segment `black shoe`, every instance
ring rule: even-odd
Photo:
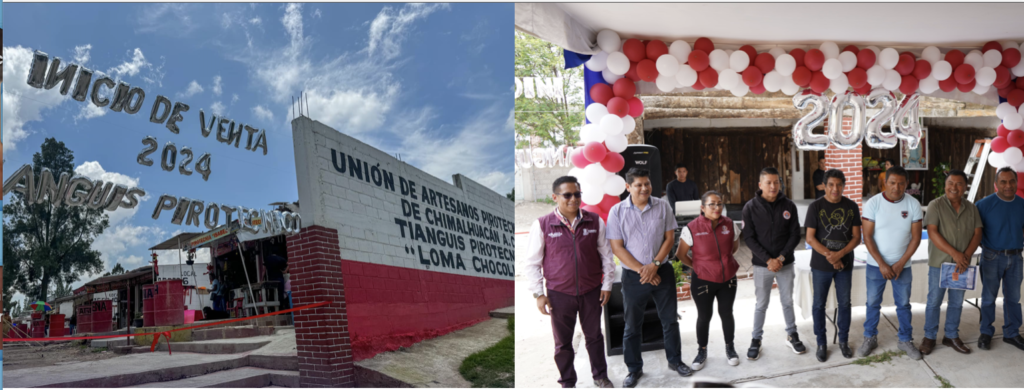
[[[693,370],[684,363],[679,364],[679,365],[674,367],[670,365],[669,368],[672,370],[677,372],[680,376],[687,377],[693,374]]]
[[[692,371],[698,371],[702,369],[706,363],[707,353],[706,347],[704,348],[699,348],[698,353],[692,364]]]
[[[799,339],[798,333],[794,332],[788,336],[787,342],[795,354],[802,354],[806,352],[806,348]]]
[[[635,387],[638,383],[639,379],[643,376],[642,370],[633,373],[629,373],[625,379],[623,383],[623,387],[627,388],[631,388]]]
[[[1003,339],[1005,343],[1012,345],[1018,348],[1019,349],[1024,350],[1024,338],[1020,335],[1018,335],[1012,338],[1005,338]]]
[[[726,344],[726,351],[729,365],[736,366],[739,364],[739,360],[738,355],[734,348],[734,344]]]
[[[980,335],[978,342],[978,348],[984,350],[990,350],[990,346],[992,337],[991,335],[983,334]]]
[[[748,350],[747,356],[748,360],[757,360],[759,357],[759,353],[761,349],[761,339],[753,339],[750,347]]]
[[[853,355],[854,355],[852,350],[849,346],[847,342],[842,342],[838,344],[842,353],[843,357],[848,359],[853,357]]]
[[[818,345],[816,353],[816,357],[819,362],[825,362],[827,359],[827,346],[825,345]]]

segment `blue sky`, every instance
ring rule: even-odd
[[[7,77],[3,92],[4,169],[8,175],[30,160],[46,137],[57,137],[75,152],[77,173],[144,188],[149,195],[138,208],[110,213],[112,227],[95,242],[109,270],[117,261],[132,269],[148,261],[148,247],[182,231],[201,230],[171,224],[166,214],[156,222],[150,216],[161,193],[258,208],[277,201],[298,200],[290,125],[290,97],[307,91],[310,116],[449,182],[453,173],[462,173],[504,195],[513,187],[513,128],[512,124],[513,4],[120,4],[4,4],[14,14],[4,41],[4,72]],[[39,50],[146,89],[146,103],[137,115],[119,113],[61,96],[56,90],[36,90],[25,83],[33,49]],[[161,147],[169,141],[213,156],[210,180],[160,170],[159,151],[149,156],[157,163],[148,167],[135,163],[145,136],[155,136]],[[265,156],[201,137],[198,115],[200,109],[267,130],[269,154]],[[148,120],[151,105],[157,94],[191,105],[177,135]]]

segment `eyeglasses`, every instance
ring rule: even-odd
[[[709,203],[704,205],[705,207],[714,208],[720,208],[724,206],[724,204],[720,203]]]
[[[571,200],[574,196],[577,198],[582,199],[582,192],[576,191],[578,192],[574,192],[566,193],[561,194],[563,198],[567,200]]]

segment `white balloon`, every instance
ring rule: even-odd
[[[1021,161],[1014,165],[1011,165],[1015,172],[1024,172],[1024,159],[1021,160]]]
[[[663,75],[669,77],[673,76],[678,72],[679,68],[679,63],[677,59],[673,55],[669,54],[665,54],[660,56],[656,62],[656,68],[659,72],[659,76]]]
[[[741,97],[745,96],[749,91],[749,86],[742,82],[739,82],[729,90],[734,96]]]
[[[1012,47],[1013,48],[1017,48],[1018,44],[1015,42],[1007,40],[1008,41],[1000,41],[1001,49],[1005,50]]]
[[[889,70],[893,69],[898,63],[899,59],[899,55],[898,51],[892,48],[886,48],[881,51],[878,55],[877,60],[879,65],[881,65],[884,69]]]
[[[609,30],[601,30],[597,36],[597,42],[599,47],[605,52],[610,53],[615,52],[620,50],[622,43],[620,37],[616,32]]]
[[[874,52],[876,56],[876,62],[877,64],[877,59],[881,52],[881,50],[879,47],[875,46],[869,46],[863,49],[867,49],[872,50],[873,54]]]
[[[617,153],[624,152],[628,144],[627,137],[623,134],[618,134],[620,135],[611,136],[606,139],[605,144],[609,151]]]
[[[698,78],[697,72],[693,70],[691,66],[687,64],[683,64],[678,71],[675,76],[678,83],[683,86],[689,87],[695,84]]]
[[[879,86],[885,79],[887,71],[880,65],[875,64],[867,70],[867,82],[873,86]]]
[[[620,134],[627,135],[631,133],[635,130],[636,125],[635,118],[629,115],[627,115],[621,118],[623,128]]]
[[[677,79],[673,76],[662,75],[657,76],[655,82],[658,89],[663,92],[670,92],[674,90],[677,86]]]
[[[796,66],[795,58],[788,54],[782,54],[777,57],[775,64],[775,69],[780,75],[785,76],[791,76]]]
[[[981,95],[983,95],[988,92],[991,87],[990,85],[984,85],[976,83],[975,88],[971,91],[974,93]]]
[[[607,172],[598,162],[593,164],[590,164],[583,168],[583,175],[584,184],[587,184],[591,186],[601,186],[607,178]]]
[[[589,123],[582,127],[579,134],[581,142],[585,143],[594,142],[603,142],[606,138],[606,134],[599,128],[598,124],[594,123]]]
[[[950,63],[944,60],[940,60],[932,64],[932,71],[931,76],[940,81],[945,80],[951,76],[952,72],[952,67]]]
[[[1007,102],[1003,102],[998,105],[995,112],[998,118],[1002,119],[1008,114],[1017,113],[1017,110]],[[1024,107],[1024,105],[1021,106]]]
[[[623,75],[618,75],[608,69],[606,69],[601,72],[602,76],[606,83],[610,84],[614,84],[615,82],[616,81],[624,77]]]
[[[784,77],[778,71],[774,70],[765,75],[763,80],[763,84],[767,92],[777,92],[783,87],[784,83]]]
[[[586,60],[585,66],[589,69],[596,72],[601,72],[607,68],[607,63],[608,53],[602,51],[595,54],[587,61]]]
[[[730,58],[728,54],[724,50],[720,49],[715,49],[709,54],[709,58],[710,66],[717,71],[723,70],[729,67]]]
[[[787,95],[792,96],[799,92],[800,88],[793,80],[791,76],[784,76],[783,79],[784,83],[781,89],[782,92]]]
[[[843,66],[839,59],[835,58],[832,58],[825,61],[822,67],[822,72],[828,79],[832,80],[843,74]]]
[[[738,73],[732,69],[725,69],[720,72],[718,76],[718,82],[717,87],[725,89],[730,89],[734,87],[737,83],[742,83],[740,77]]]
[[[938,61],[942,59],[940,50],[934,46],[929,46],[924,48],[921,55],[921,58],[924,59],[933,65]]]
[[[1009,165],[1015,165],[1019,163],[1024,157],[1020,149],[1016,147],[1010,146],[1001,154],[1004,164]]]
[[[898,90],[900,85],[902,81],[902,76],[896,71],[891,69],[886,71],[886,75],[884,80],[882,83],[883,88],[892,91]]]
[[[1024,119],[1020,114],[1014,113],[1005,115],[1003,119],[1002,119],[1004,127],[1009,130],[1016,130],[1021,129],[1022,124],[1024,124]]]
[[[609,136],[613,136],[621,133],[623,127],[622,123],[621,118],[616,115],[606,115],[599,121],[599,127],[602,132]]]
[[[1002,61],[1002,55],[1000,50],[991,49],[983,54],[983,61],[984,67],[989,67],[993,68],[999,66]]]
[[[834,93],[839,94],[845,92],[849,87],[849,83],[848,79],[846,75],[840,72],[840,75],[830,81],[830,88]]]
[[[858,60],[857,55],[850,51],[847,51],[839,54],[838,59],[842,64],[842,72],[849,72],[857,67]]]
[[[975,69],[979,69],[984,66],[984,58],[979,50],[973,50],[967,54],[964,59],[964,63],[967,64],[972,65]]]
[[[691,53],[691,46],[686,42],[682,40],[677,40],[672,43],[669,47],[669,54],[673,56],[677,59],[678,64],[683,64],[687,63],[689,54]]]
[[[583,171],[581,168],[578,168],[574,166],[571,168],[567,174],[567,176],[569,176],[577,178],[578,180],[581,179],[581,178]]]
[[[929,76],[924,79],[920,80],[919,87],[922,93],[928,94],[934,92],[939,89],[939,85],[937,80],[933,77],[929,75]]]
[[[1018,108],[1018,112],[1024,119],[1024,105],[1022,105]]]
[[[607,68],[612,72],[618,75],[623,75],[629,70],[630,64],[628,57],[626,57],[624,53],[620,51],[616,51],[609,54],[607,60]]]
[[[624,178],[616,174],[608,177],[603,186],[604,194],[612,196],[618,196],[623,193],[626,189],[626,184]]]
[[[996,78],[997,77],[996,72],[993,68],[985,66],[977,70],[975,78],[978,86],[982,85],[987,87],[992,85]]]
[[[594,102],[587,106],[585,111],[585,115],[588,120],[593,123],[599,123],[604,116],[608,115],[608,111],[606,106],[602,104]]]
[[[991,166],[997,169],[1006,166],[1001,153],[992,152],[989,155],[988,161]]]
[[[582,200],[584,204],[591,205],[597,205],[602,201],[605,194],[604,187],[604,182],[599,186],[595,185],[589,186],[581,186],[582,196]]]
[[[774,47],[770,49],[769,50],[769,54],[770,54],[776,59],[777,59],[782,55],[787,53],[785,50],[779,47]]]
[[[837,44],[833,42],[824,42],[819,46],[819,50],[824,54],[826,60],[829,59],[837,59],[840,53],[840,50]]]
[[[1010,69],[1012,74],[1017,77],[1024,77],[1024,60],[1023,60],[1014,67]]]
[[[741,72],[745,70],[750,64],[750,60],[749,56],[744,50],[738,50],[730,54],[729,65],[730,69],[736,72]]]

